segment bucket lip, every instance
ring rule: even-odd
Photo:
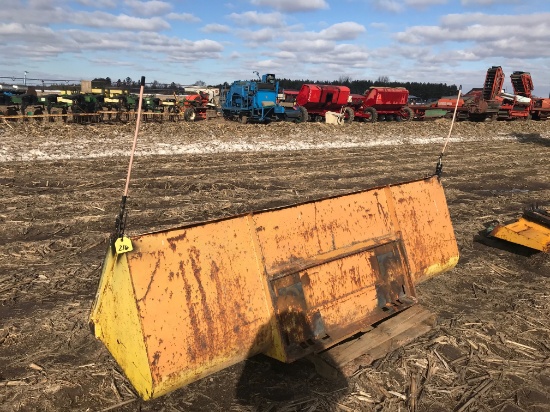
[[[200,221],[164,229],[136,234],[136,235],[130,237],[136,239],[143,236],[155,234],[166,233],[171,231],[187,229],[211,223],[216,223],[226,221],[232,219],[255,215],[259,215],[265,213],[279,210],[288,209],[295,207],[333,199],[382,189],[410,184],[423,181],[435,180],[440,184],[440,180],[436,174],[434,174],[421,178],[402,182],[376,186],[366,189],[348,192],[342,194],[319,198],[291,204],[270,208],[255,210],[248,212],[210,220]]]

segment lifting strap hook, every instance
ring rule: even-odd
[[[119,213],[115,221],[115,232],[113,235],[113,241],[124,236],[125,227],[127,218],[127,211],[125,210],[126,204],[127,196],[123,195],[121,201]]]
[[[145,84],[145,77],[142,75],[140,85],[140,90],[137,114],[136,119],[136,125],[134,138],[132,147],[130,157],[125,187],[120,206],[120,209],[115,221],[115,231],[112,236],[111,239],[113,245],[116,240],[122,238],[124,234],[127,216],[126,208],[126,204],[128,193],[131,173],[136,146],[140,123],[144,88]]]
[[[435,175],[439,178],[437,179],[441,179],[443,167],[442,159],[444,154],[442,152],[439,157],[438,161],[436,165]]]
[[[450,139],[452,131],[456,118],[457,111],[460,98],[462,90],[462,85],[458,89],[458,94],[456,102],[450,127],[447,138],[446,138],[440,155],[436,166],[435,175],[437,175],[438,179],[441,179],[442,174],[443,166],[442,160],[448,143]]]

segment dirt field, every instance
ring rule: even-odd
[[[407,411],[550,411],[550,255],[531,254],[519,249],[499,249],[482,244],[474,239],[489,221],[514,219],[533,201],[550,208],[550,122],[457,123],[445,157],[443,180],[461,255],[457,268],[418,286],[421,303],[437,314],[437,326],[429,333],[347,378],[329,382],[318,376],[306,360],[285,366],[260,355],[153,401],[141,402],[104,346],[91,335],[88,326],[88,315],[99,281],[100,269],[123,192],[134,125],[0,124],[0,411]],[[130,188],[127,235],[364,189],[374,186],[415,179],[433,173],[450,121],[434,122],[355,124],[338,127],[322,124],[243,125],[223,122],[142,124]]]

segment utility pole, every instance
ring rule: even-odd
[[[27,71],[24,71],[24,84],[26,87],[26,77],[28,73]]]

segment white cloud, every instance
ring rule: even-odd
[[[374,7],[380,10],[396,13],[404,12],[407,8],[411,7],[417,9],[425,9],[434,6],[447,4],[449,0],[370,0]]]
[[[133,30],[148,31],[157,31],[169,29],[170,25],[164,20],[158,17],[146,18],[142,18],[134,17],[123,14],[117,15],[97,11],[92,13],[85,12],[71,13],[71,23],[81,25],[87,27],[118,29]]]
[[[456,15],[450,15],[443,18],[441,26],[414,26],[407,29],[403,32],[397,33],[397,39],[406,42],[416,42],[439,43],[446,41],[484,41],[498,39],[502,39],[511,43],[524,39],[541,38],[545,36],[550,36],[550,13],[542,13],[537,15],[491,16],[482,14]],[[518,37],[512,40],[514,36]]]
[[[88,7],[101,8],[106,8],[113,9],[115,8],[117,3],[116,0],[77,0],[76,2],[80,4]]]
[[[232,29],[228,26],[215,23],[211,23],[204,26],[201,30],[202,31],[208,33],[229,33]]]
[[[404,0],[405,5],[413,7],[423,9],[432,6],[447,4],[448,0]]]
[[[525,14],[523,15],[516,14],[512,15],[493,15],[481,13],[468,13],[464,14],[452,14],[441,17],[441,24],[444,26],[459,26],[466,27],[469,25],[477,24],[485,26],[489,28],[492,27],[500,26],[523,27],[525,34],[529,34],[534,25],[544,25],[550,28],[550,13]]]
[[[271,53],[272,56],[279,59],[286,60],[295,60],[299,57],[298,56],[296,53],[285,51],[281,51],[277,52]]]
[[[50,28],[31,24],[10,23],[6,24],[0,24],[0,35],[5,41],[6,52],[1,54],[3,58],[7,58],[9,54],[31,56],[38,57],[42,51],[44,56],[58,55],[65,51],[72,52],[79,51],[78,44],[69,39],[61,33],[55,31]]]
[[[265,28],[255,31],[241,30],[237,33],[239,37],[248,42],[253,43],[252,46],[267,42],[273,41],[277,35],[277,34],[273,29],[269,28]]]
[[[194,41],[166,36],[159,33],[122,31],[116,32],[96,32],[81,30],[69,30],[54,32],[50,29],[30,25],[24,26],[16,24],[2,24],[0,28],[0,35],[10,40],[10,46],[0,46],[0,53],[6,54],[9,48],[11,57],[18,59],[43,59],[89,51],[99,51],[103,53],[114,52],[119,55],[130,49],[135,56],[141,52],[149,55],[154,54],[158,56],[166,55],[168,60],[189,62],[204,59],[219,59],[224,48],[221,44],[213,40],[203,39]],[[34,39],[32,46],[25,40]],[[24,45],[18,45],[16,41],[22,41]]]
[[[253,66],[259,69],[262,69],[262,71],[271,71],[271,73],[274,69],[278,69],[283,67],[287,65],[280,62],[269,59],[267,60],[259,61]]]
[[[22,24],[35,24],[43,26],[49,24],[62,23],[68,21],[70,17],[69,12],[59,7],[52,7],[51,3],[44,5],[37,5],[29,9],[25,8],[23,4],[17,3],[7,8],[0,7],[0,21],[6,22],[15,20],[16,22]],[[14,16],[17,16],[16,20]]]
[[[349,40],[357,38],[358,36],[366,31],[365,27],[357,23],[353,22],[341,22],[333,25],[319,32],[319,37],[330,40]]]
[[[141,16],[150,16],[161,15],[171,11],[172,5],[166,2],[157,0],[146,1],[132,0],[125,0],[124,3],[131,9],[134,14]]]
[[[192,14],[188,13],[170,13],[165,16],[166,18],[171,20],[175,20],[193,23],[197,22],[201,22],[200,18]]]
[[[312,40],[297,38],[293,40],[286,40],[281,42],[276,45],[280,50],[297,53],[302,58],[307,53],[322,53],[329,52],[333,50],[335,46],[334,42],[322,39]]]
[[[38,8],[34,8],[27,10],[19,4],[9,9],[0,9],[0,21],[13,21],[13,15],[18,15],[17,22],[21,24],[35,24],[39,26],[49,26],[55,24],[69,24],[95,28],[135,30],[156,31],[169,29],[170,25],[166,21],[159,17],[143,18],[130,16],[126,14],[121,14],[117,15],[101,11],[74,11],[68,8],[44,6],[44,9]]]
[[[371,0],[371,2],[376,9],[392,12],[401,12],[405,9],[404,8],[402,3],[396,0]]]
[[[286,67],[291,64],[295,73],[305,73],[305,68],[311,69],[312,66],[323,67],[326,73],[333,71],[343,74],[347,70],[354,70],[365,66],[365,62],[369,59],[369,55],[364,46],[349,44],[340,42],[355,39],[366,31],[365,27],[355,22],[342,22],[333,25],[318,32],[298,30],[298,27],[287,27],[283,30],[276,30],[265,28],[255,31],[242,30],[237,32],[238,36],[246,41],[250,47],[262,46],[261,56],[265,56],[261,67]],[[254,61],[253,65],[258,65],[258,61]]]
[[[54,32],[50,29],[35,25],[26,25],[19,23],[2,23],[0,26],[0,35],[6,36],[13,35],[23,35],[28,32],[31,36],[38,35],[43,35],[45,32],[52,33]]]
[[[258,6],[262,6],[271,7],[277,10],[288,13],[320,10],[329,8],[328,3],[324,0],[279,0],[275,1],[271,0],[252,0],[251,4]]]
[[[480,58],[512,58],[516,57],[531,58],[550,57],[550,13],[540,13],[533,15],[491,15],[480,13],[472,13],[468,14],[456,14],[444,16],[439,26],[416,26],[410,27],[394,36],[400,44],[436,46],[441,47],[446,44],[453,43],[463,44],[462,49],[466,57],[474,55]]]
[[[464,6],[486,6],[504,4],[517,4],[521,3],[522,0],[461,0],[461,4]]]
[[[374,22],[368,25],[374,29],[381,30],[388,30],[389,26],[385,23],[378,22]]]
[[[135,62],[123,61],[118,61],[110,59],[103,59],[91,58],[89,62],[100,65],[112,66],[123,67],[131,67],[135,66]]]
[[[278,12],[272,13],[259,13],[255,11],[250,11],[243,13],[232,13],[227,17],[231,20],[236,24],[240,26],[252,26],[256,25],[260,26],[277,27],[281,27],[285,25],[284,19],[284,15]]]

